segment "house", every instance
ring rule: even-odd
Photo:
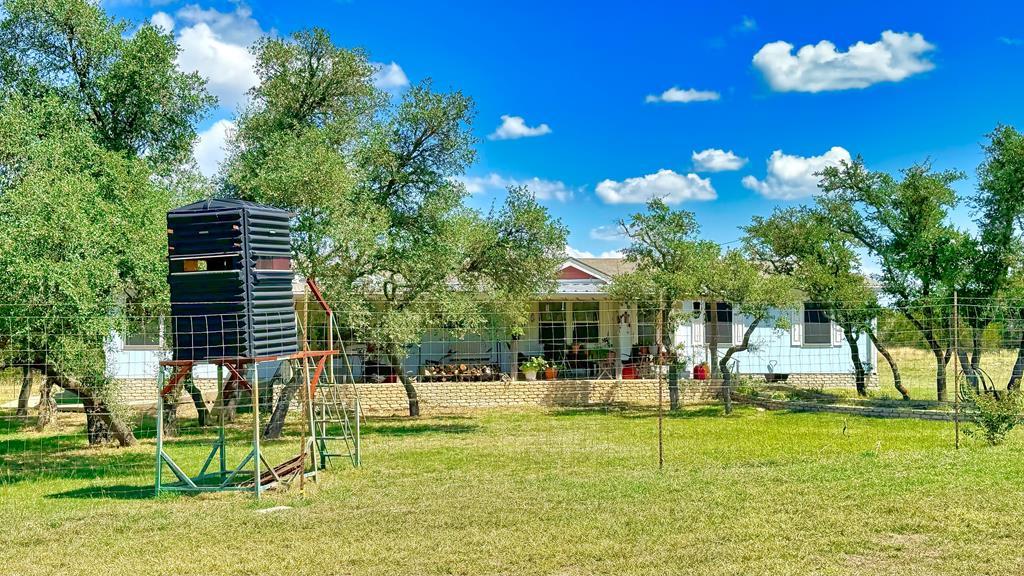
[[[489,366],[493,373],[515,374],[519,363],[531,357],[542,357],[562,365],[560,377],[586,380],[652,378],[650,358],[656,351],[656,310],[612,300],[605,290],[616,275],[631,270],[631,264],[620,258],[569,258],[561,265],[555,291],[536,297],[524,334],[515,339],[501,326],[458,338],[440,329],[425,334],[418,346],[410,347],[403,369],[423,381],[460,379],[442,374],[444,366],[468,367]],[[841,331],[818,306],[806,302],[797,310],[777,311],[788,319],[789,329],[781,330],[766,322],[753,330],[750,349],[733,355],[732,372],[757,378],[785,379],[790,384],[820,387],[852,387],[854,383],[850,348]],[[156,318],[137,333],[125,336],[113,335],[107,349],[111,377],[143,383],[148,387],[133,395],[148,396],[160,361],[168,355],[168,336]],[[712,319],[702,298],[677,303],[681,319],[667,334],[668,346],[692,366],[710,360],[708,342]],[[740,341],[751,319],[733,310],[729,303],[718,303],[715,316],[720,355],[734,342]],[[356,381],[382,380],[371,346],[349,342],[346,349]],[[866,335],[862,335],[858,346],[872,383],[877,382],[877,352]],[[195,378],[213,380],[216,375],[210,366],[201,366]],[[297,280],[292,290],[297,300],[304,294],[303,283]]]
[[[408,358],[404,367],[408,373],[420,374],[424,366],[439,363],[489,362],[509,374],[513,373],[515,359],[541,356],[567,366],[566,357],[576,342],[585,350],[610,350],[615,359],[614,377],[630,376],[629,365],[655,352],[656,310],[611,300],[605,290],[615,276],[631,270],[631,264],[620,258],[568,258],[561,267],[555,291],[537,296],[524,335],[512,346],[512,339],[498,330],[489,335],[454,339],[439,331],[425,335],[421,345]],[[799,310],[778,310],[777,315],[786,317],[789,329],[777,329],[774,322],[760,324],[752,333],[749,350],[734,354],[732,363],[733,372],[751,376],[784,379],[791,384],[826,387],[854,386],[850,347],[839,328],[818,305],[803,303]],[[708,343],[710,316],[699,312],[708,305],[701,298],[677,303],[682,320],[667,335],[667,345],[692,366],[710,359]],[[751,319],[733,311],[729,303],[719,303],[716,307],[719,356],[734,342],[740,342]],[[877,352],[866,335],[861,335],[857,345],[863,362],[869,369],[869,381],[877,382]],[[569,377],[609,377],[608,370],[601,374],[600,362],[592,361],[586,370],[571,372]]]

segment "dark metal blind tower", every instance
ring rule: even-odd
[[[237,357],[254,358],[298,352],[296,321],[292,291],[293,275],[291,264],[289,212],[245,201],[211,199],[190,204],[170,211],[167,216],[170,290],[174,356],[175,360],[198,360]]]

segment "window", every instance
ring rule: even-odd
[[[255,270],[291,271],[291,260],[287,257],[278,257],[262,256],[256,259]]]
[[[540,343],[547,348],[550,345],[564,345],[565,341],[566,327],[566,302],[541,302],[539,306],[540,313],[539,324],[539,335]]]
[[[637,344],[641,346],[652,346],[656,345],[656,323],[657,309],[640,306],[637,313],[637,331],[638,333]]]
[[[160,347],[161,343],[161,321],[159,317],[145,317],[147,318],[133,319],[124,338],[124,349],[156,349]]]
[[[806,303],[804,306],[803,316],[804,330],[804,344],[821,344],[830,345],[832,341],[831,328],[831,320],[827,315],[824,308],[819,304],[815,303]]]
[[[706,309],[705,314],[705,332],[707,341],[710,342],[713,334],[713,330],[717,328],[717,344],[722,344],[731,345],[733,341],[732,327],[733,321],[733,312],[731,304],[719,302],[715,304],[715,310],[712,312],[709,304]],[[712,328],[712,323],[716,324]]]
[[[573,327],[573,342],[586,343],[596,343],[599,339],[599,302],[575,302],[572,307]]]

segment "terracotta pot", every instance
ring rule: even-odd
[[[545,378],[548,380],[553,380],[557,378],[558,370],[552,367],[545,368]]]

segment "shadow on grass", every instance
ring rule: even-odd
[[[372,435],[400,437],[429,434],[464,434],[476,432],[482,427],[478,424],[467,422],[439,422],[435,423],[416,421],[375,422],[371,420],[360,430],[363,434],[368,436]]]
[[[137,500],[154,499],[154,485],[125,485],[98,485],[85,487],[47,495],[46,499],[102,499]]]
[[[658,411],[653,408],[614,404],[598,406],[561,409],[553,411],[552,415],[559,417],[605,416],[614,416],[627,419],[650,419],[658,417]],[[683,407],[676,410],[671,410],[666,407],[662,414],[665,419],[689,419],[713,417],[719,417],[724,415],[723,407],[716,405],[700,405],[702,406]]]

